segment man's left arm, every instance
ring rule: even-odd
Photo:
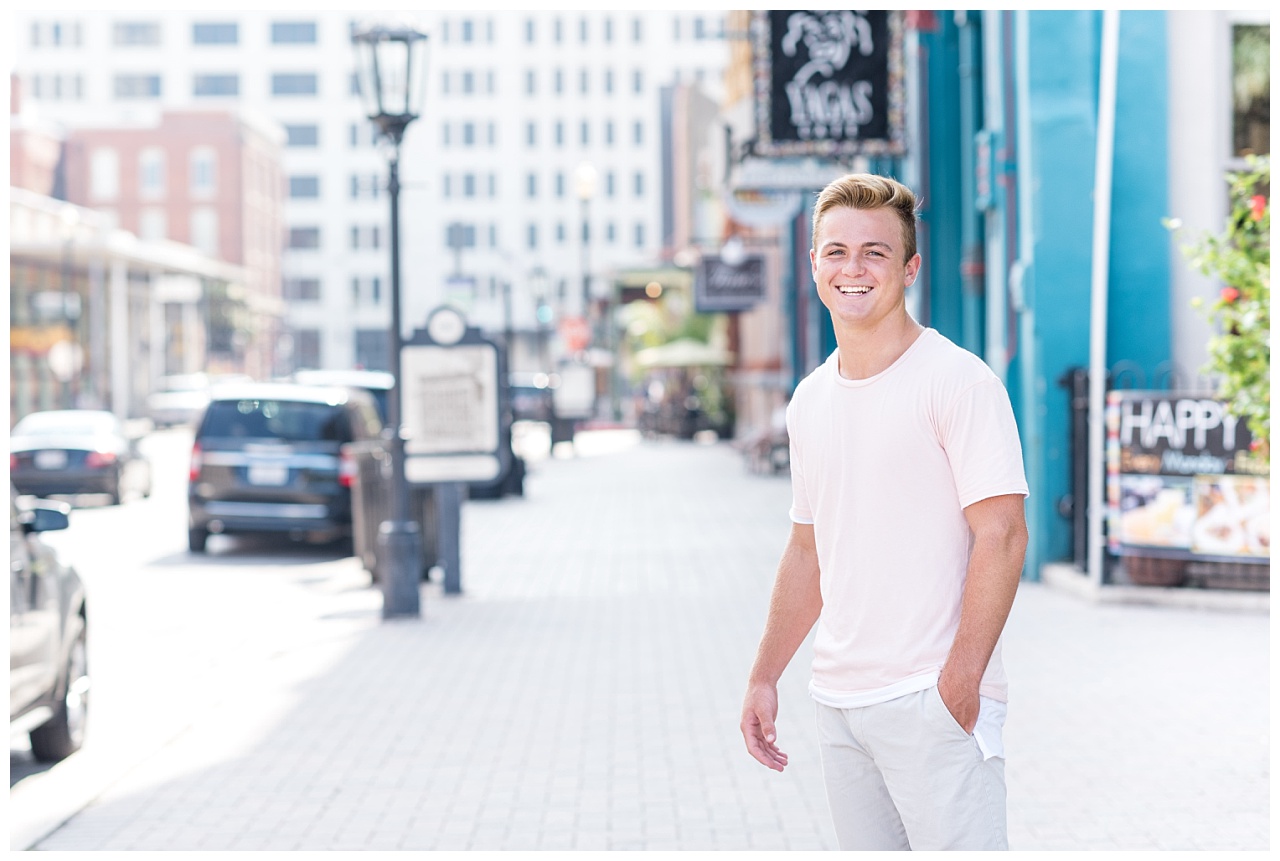
[[[979,714],[979,685],[1011,609],[1023,567],[1028,538],[1022,494],[1011,494],[987,498],[966,507],[964,513],[974,537],[962,599],[960,621],[956,636],[938,682],[939,694],[956,720],[967,732],[972,733]]]

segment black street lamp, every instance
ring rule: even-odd
[[[351,32],[357,55],[361,94],[369,118],[392,145],[389,161],[391,287],[390,362],[394,383],[388,404],[388,419],[391,435],[392,518],[380,525],[379,542],[385,562],[380,580],[384,597],[383,618],[420,616],[419,588],[422,562],[422,540],[419,524],[410,517],[409,493],[405,473],[405,452],[402,431],[402,347],[399,232],[399,148],[407,126],[418,117],[423,93],[427,35],[410,28],[375,26]]]

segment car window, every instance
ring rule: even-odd
[[[216,401],[210,404],[198,434],[204,438],[235,438],[276,439],[288,441],[350,441],[352,437],[350,425],[344,410],[339,406],[324,404],[274,400],[244,399],[240,400]]]

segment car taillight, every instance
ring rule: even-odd
[[[101,468],[108,467],[115,463],[116,459],[115,453],[111,452],[92,451],[87,454],[85,461],[86,466],[90,468]]]
[[[18,458],[16,454],[11,453],[10,458],[10,467],[11,471],[17,470],[18,465]]]
[[[348,447],[345,445],[340,449],[339,472],[338,478],[341,486],[347,488],[351,488],[354,486],[357,469],[356,459]]]
[[[192,449],[189,473],[189,481],[194,482],[200,478],[202,467],[202,450],[199,443],[194,443]]]

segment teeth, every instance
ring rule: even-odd
[[[857,286],[855,287],[842,287],[838,288],[841,293],[847,295],[861,295],[870,292],[871,288],[864,286]]]

